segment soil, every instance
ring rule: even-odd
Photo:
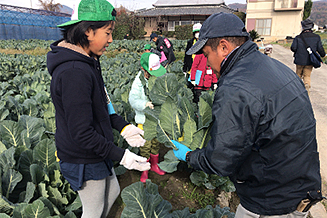
[[[166,200],[170,202],[172,206],[172,211],[177,210],[182,210],[187,207],[194,213],[199,209],[204,208],[208,205],[212,205],[212,207],[216,207],[216,205],[220,205],[222,207],[230,207],[230,212],[235,212],[239,203],[239,199],[236,193],[227,193],[218,189],[213,190],[209,190],[204,187],[198,187],[191,183],[189,177],[191,172],[187,166],[180,163],[178,170],[173,173],[166,173],[165,175],[161,176],[149,170],[149,178],[153,183],[157,184],[160,195]],[[117,176],[121,189],[122,190],[133,183],[138,182],[140,178],[141,172],[131,170],[125,172],[123,175]],[[119,218],[124,208],[124,204],[120,196],[119,196],[115,202],[107,218]],[[164,154],[169,150],[163,146],[160,152],[160,161],[162,161]]]

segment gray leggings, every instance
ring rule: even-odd
[[[239,204],[237,209],[236,211],[235,218],[306,218],[308,214],[308,212],[303,212],[295,211],[291,213],[283,215],[269,216],[263,215],[259,215],[251,212],[246,209],[240,204]]]
[[[82,188],[78,192],[80,199],[81,199],[83,211],[82,218],[106,218],[109,213],[110,209],[118,196],[120,192],[120,187],[116,176],[112,168],[113,175],[105,178],[101,180],[91,180],[84,182]]]

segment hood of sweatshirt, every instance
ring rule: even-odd
[[[59,40],[50,45],[51,50],[47,55],[47,67],[51,77],[53,73],[57,66],[66,62],[71,61],[81,61],[94,65],[95,61],[95,59],[89,56],[82,48],[72,44],[68,43],[67,42],[63,40]]]

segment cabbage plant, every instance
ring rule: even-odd
[[[166,146],[173,149],[177,149],[171,140],[176,140],[187,146],[192,150],[200,149],[206,146],[210,138],[210,131],[212,123],[212,108],[214,92],[204,92],[201,96],[197,106],[192,102],[193,94],[183,83],[179,82],[175,74],[168,73],[158,78],[150,78],[149,83],[149,97],[154,105],[154,109],[145,108],[146,120],[144,124],[145,140],[151,140],[155,138]],[[229,192],[235,191],[235,187],[227,177],[222,177],[215,175],[209,175],[201,171],[193,171],[190,177],[191,182],[199,186],[203,185],[209,189],[214,189],[217,187]],[[171,149],[165,156],[163,162],[159,163],[159,167],[163,170],[169,173],[177,171],[177,167],[180,162],[174,155]]]

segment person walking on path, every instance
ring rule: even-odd
[[[159,56],[153,53],[148,52],[143,54],[140,59],[141,67],[142,71],[138,73],[132,85],[131,90],[129,94],[129,102],[135,111],[135,121],[138,127],[143,130],[143,125],[146,118],[144,112],[143,112],[145,108],[149,107],[150,109],[154,109],[154,105],[152,103],[149,99],[148,92],[148,79],[152,76],[158,77],[163,75],[166,73],[166,69],[159,63]],[[164,175],[165,171],[161,170],[158,165],[159,159],[160,142],[155,138],[150,141],[146,141],[144,146],[140,148],[140,155],[146,158],[151,165],[151,170],[160,175]],[[148,170],[142,172],[140,179],[141,182],[145,183],[148,178]]]
[[[194,57],[195,59],[195,54],[189,55],[185,53],[197,42],[197,41],[199,37],[199,33],[202,25],[200,24],[202,23],[197,23],[193,25],[193,38],[187,41],[187,45],[185,51],[184,61],[183,68],[183,72],[186,78],[188,88],[193,89],[194,86],[190,83],[189,79],[191,72],[191,68],[193,63]]]
[[[64,177],[70,184],[73,190],[78,192],[82,205],[82,218],[105,218],[109,213],[110,209],[120,192],[120,188],[114,170],[112,161],[117,161],[127,169],[135,169],[141,171],[149,170],[150,166],[146,158],[136,155],[128,150],[117,147],[114,143],[113,129],[118,130],[131,147],[139,147],[144,145],[143,131],[135,126],[128,123],[120,116],[116,114],[105,87],[101,71],[99,58],[112,41],[112,34],[115,24],[116,11],[107,0],[81,0],[74,11],[71,21],[58,25],[62,30],[64,40],[55,41],[51,46],[51,50],[47,55],[47,67],[52,77],[50,89],[56,113],[56,127],[55,140],[61,172]]]
[[[173,45],[169,39],[159,36],[155,33],[152,33],[150,36],[150,41],[154,41],[156,43],[157,49],[161,54],[161,58],[160,61],[163,67],[164,65],[165,69],[167,66],[176,60],[173,49]]]
[[[193,98],[194,103],[198,103],[202,92],[207,91],[211,88],[216,89],[217,87],[217,78],[216,74],[214,74],[211,68],[207,66],[207,58],[202,54],[197,54],[194,59],[191,70],[190,79],[191,83],[194,87],[194,100]]]
[[[243,23],[236,15],[222,12],[211,15],[203,24],[198,42],[186,53],[191,54],[198,52],[201,48],[208,60],[208,64],[219,77],[212,108],[212,119],[211,138],[206,147],[192,151],[186,146],[176,141],[172,141],[179,150],[174,150],[175,156],[191,165],[196,170],[201,170],[206,173],[229,177],[235,186],[240,202],[235,214],[235,218],[255,218],[284,217],[295,218],[306,217],[308,213],[307,208],[303,207],[307,201],[313,204],[322,199],[321,192],[321,181],[319,159],[316,137],[316,122],[309,97],[299,77],[289,68],[280,62],[261,53],[255,43],[251,41]]]
[[[306,46],[301,37],[303,37],[307,45],[311,47],[313,53],[317,51],[323,58],[326,54],[322,44],[320,36],[314,33],[313,33],[312,29],[314,25],[310,19],[305,19],[307,20],[301,21],[302,29],[301,33],[295,37],[291,46],[291,49],[294,53],[294,62],[296,65],[296,73],[303,81],[306,89],[308,93],[311,86],[311,78],[310,78],[313,67],[310,60],[309,54],[307,50]]]

